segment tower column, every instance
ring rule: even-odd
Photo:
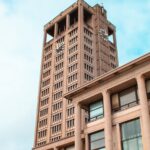
[[[67,14],[66,19],[66,30],[68,30],[70,26],[70,16],[71,15]]]
[[[44,29],[44,35],[43,44],[43,48],[45,46],[47,39],[47,33]]]
[[[78,104],[75,104],[75,150],[82,150],[82,146],[81,135],[81,111],[80,104],[76,103]]]
[[[143,136],[142,134],[143,141],[142,139],[143,143],[143,149],[146,150],[150,150],[150,122],[149,107],[146,93],[146,89],[144,77],[141,75],[140,74],[137,78],[138,91],[140,102],[141,110],[142,118],[141,116],[142,124],[142,130]]]
[[[56,38],[58,34],[58,25],[59,24],[55,23],[54,36],[54,38]]]
[[[84,81],[84,77],[82,71],[83,73],[84,64],[83,66],[84,53],[83,49],[84,51],[84,46],[83,42],[84,44],[83,28],[84,24],[83,19],[84,14],[83,9],[82,0],[79,0],[78,3],[78,48],[80,51],[78,55],[79,61],[79,68],[77,69],[81,70],[79,72],[79,82],[78,80],[79,85],[82,85]]]
[[[113,149],[113,145],[112,130],[112,123],[111,110],[110,95],[111,94],[107,91],[104,91],[103,94],[104,111],[105,123],[105,130],[104,128],[105,136],[105,146],[107,150],[111,150]]]

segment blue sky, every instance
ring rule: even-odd
[[[43,26],[51,19],[74,2],[76,0],[59,0],[55,1],[49,0],[0,0],[0,66],[1,70],[0,77],[0,102],[1,106],[0,111],[0,117],[1,121],[0,126],[0,150],[30,150],[33,144],[36,108],[37,101],[39,77],[43,34]],[[150,1],[148,0],[141,1],[141,0],[95,0],[86,0],[89,4],[93,5],[97,3],[103,3],[108,13],[108,17],[111,22],[117,26],[117,38],[119,55],[120,65],[124,64],[150,51]]]

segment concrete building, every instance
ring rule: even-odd
[[[69,100],[73,101],[75,108],[75,137],[72,142],[75,150],[135,150],[150,150],[150,53],[149,53],[129,63],[115,69],[105,74],[100,76],[89,83],[69,93],[65,94],[65,97]],[[81,117],[82,110],[86,111],[88,115],[86,120],[84,116]],[[59,150],[59,145],[57,147]]]
[[[59,149],[66,147],[66,146],[74,143],[74,108],[74,104],[70,100],[66,100],[63,96],[64,94],[73,90],[85,84],[99,76],[117,67],[118,66],[118,62],[116,38],[116,33],[115,26],[107,20],[107,13],[103,6],[98,5],[98,4],[92,7],[82,0],[78,0],[78,1],[54,18],[54,19],[44,26],[44,38],[42,55],[41,70],[39,93],[36,124],[35,139],[34,145],[33,149],[40,150],[52,149],[56,149],[56,146],[59,145]],[[82,116],[87,116],[88,114],[83,109]]]

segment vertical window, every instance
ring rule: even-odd
[[[102,117],[103,117],[104,114],[103,111],[104,113],[103,108],[103,102],[102,101],[98,101],[96,102],[91,104],[89,108],[90,110],[89,109],[90,112],[89,117],[90,115],[89,120],[92,121],[97,120],[98,119]]]
[[[146,81],[146,85],[147,95],[148,99],[150,99],[150,80],[148,80]]]
[[[105,150],[105,144],[104,131],[101,131],[94,133],[89,136],[90,142],[90,150]]]
[[[66,148],[64,149],[66,150],[75,150],[75,147],[74,146],[70,146]]]
[[[141,120],[137,119],[129,122],[124,123],[121,125],[122,139],[122,149],[125,150],[143,150],[142,145],[141,130],[140,125],[140,121]]]

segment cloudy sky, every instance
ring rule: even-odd
[[[0,67],[1,71],[0,76],[0,144],[0,150],[30,150],[33,144],[36,108],[38,91],[38,87],[40,67],[41,53],[43,37],[43,25],[45,24],[54,17],[61,11],[70,5],[76,0],[43,0],[45,1],[37,0],[0,0]],[[117,36],[119,55],[120,65],[132,60],[150,51],[150,1],[148,0],[109,0],[86,0],[89,4],[93,5],[97,3],[103,3],[108,13],[108,18],[117,26]]]

